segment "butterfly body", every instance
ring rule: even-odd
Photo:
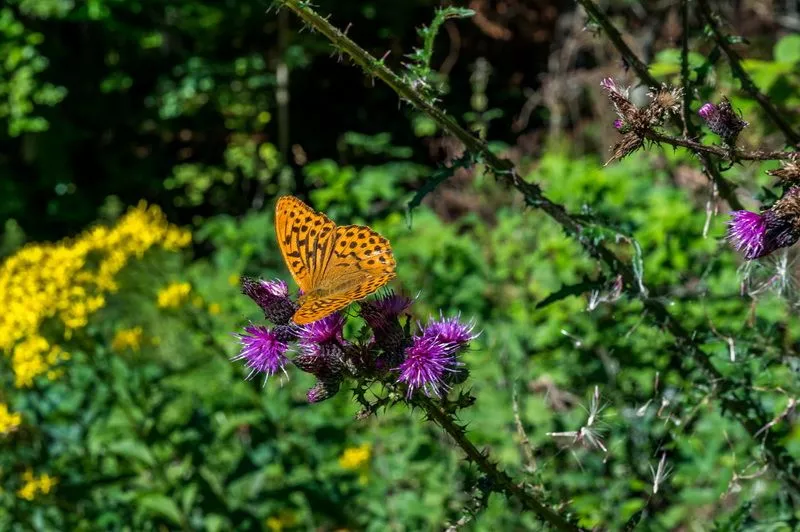
[[[303,324],[316,321],[372,293],[395,277],[395,262],[389,241],[368,227],[356,225],[338,226],[323,214],[317,212],[294,196],[283,196],[277,201],[275,222],[276,234],[283,257],[295,281],[303,292],[299,300],[300,307],[293,317],[294,323]]]

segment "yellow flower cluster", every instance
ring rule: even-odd
[[[120,330],[116,333],[112,341],[111,346],[112,350],[116,352],[121,352],[127,349],[137,352],[140,350],[143,336],[143,331],[142,327],[138,326],[133,328]]]
[[[66,360],[70,357],[57,345],[51,345],[44,337],[34,334],[17,343],[13,350],[12,357],[12,364],[15,374],[15,386],[20,387],[27,387],[32,385],[33,379],[39,375],[47,373],[48,378],[52,380],[59,375],[59,371],[50,369],[60,361]]]
[[[177,282],[173,282],[158,292],[158,308],[177,308],[179,307],[188,300],[191,290],[191,285],[186,282],[179,283]]]
[[[10,413],[6,404],[0,403],[0,435],[4,435],[14,431],[20,426],[22,419],[21,414],[17,413]]]
[[[31,470],[27,470],[22,477],[24,484],[17,492],[17,495],[21,498],[30,501],[34,500],[38,493],[47,494],[54,488],[57,483],[57,479],[46,474],[40,475],[38,478],[34,476]]]
[[[365,443],[357,447],[346,448],[339,458],[339,464],[343,469],[352,470],[358,469],[364,465],[369,461],[371,454],[371,446],[369,443]]]
[[[150,248],[157,245],[168,250],[176,250],[191,244],[191,233],[168,223],[162,211],[157,207],[141,202],[137,207],[130,210],[112,227],[97,226],[73,238],[54,243],[29,244],[0,264],[0,336],[0,350],[11,356],[16,378],[16,386],[22,387],[31,385],[35,377],[44,374],[55,377],[50,368],[60,360],[67,358],[62,349],[44,339],[40,330],[45,322],[54,318],[63,325],[65,337],[69,337],[72,331],[85,326],[91,315],[106,304],[105,295],[119,289],[115,277],[132,258],[139,258]]]

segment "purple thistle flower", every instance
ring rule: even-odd
[[[603,78],[600,83],[601,87],[609,92],[619,93],[622,92],[616,85],[615,81],[611,78]]]
[[[698,113],[704,120],[708,121],[717,111],[717,107],[712,103],[706,103],[699,109]]]
[[[615,119],[613,123],[613,127],[618,130],[621,130],[624,124],[622,120],[620,119]]]
[[[734,111],[729,101],[723,98],[723,101],[718,105],[711,103],[706,103],[698,110],[698,114],[702,117],[711,131],[723,138],[726,143],[731,144],[735,143],[736,138],[744,127],[749,123],[740,118]]]
[[[400,364],[398,382],[404,383],[408,386],[407,396],[410,397],[417,389],[421,389],[428,395],[439,396],[443,388],[448,387],[445,381],[446,373],[454,371],[460,364],[454,355],[455,345],[442,342],[438,337],[432,336],[413,337],[413,342],[405,351],[405,360]]]
[[[727,238],[736,249],[742,253],[746,259],[751,260],[764,255],[764,241],[767,225],[765,216],[760,214],[744,210],[731,212],[732,217],[728,227]]]
[[[337,312],[319,320],[306,324],[301,327],[298,335],[298,339],[301,345],[308,346],[312,344],[316,344],[327,343],[337,341],[343,341],[342,332],[345,321],[345,315]]]
[[[273,332],[265,327],[252,325],[244,328],[244,334],[236,334],[242,346],[241,352],[231,359],[235,361],[244,359],[247,367],[251,370],[246,378],[250,379],[257,373],[265,373],[267,378],[281,370],[285,372],[284,366],[289,361],[285,354],[288,349],[288,344],[279,340]]]
[[[287,284],[281,280],[276,280],[268,281],[249,278],[243,278],[241,286],[242,292],[258,304],[264,313],[266,318],[277,325],[284,325],[288,324],[297,308],[296,304],[289,298]]]
[[[791,246],[800,239],[800,187],[792,186],[785,191],[782,197],[778,200],[768,209],[763,211],[759,214],[747,211],[736,211],[731,213],[732,217],[727,234],[728,239],[736,249],[743,253],[746,259],[751,260],[765,256],[780,248]]]
[[[390,291],[385,295],[370,301],[365,301],[360,304],[360,313],[372,330],[378,329],[382,329],[392,323],[411,306],[413,299]]]
[[[462,323],[458,316],[451,318],[445,318],[440,316],[440,320],[433,320],[429,322],[423,333],[423,337],[436,338],[441,342],[448,344],[452,344],[460,348],[478,336],[472,332],[474,328],[474,322]]]

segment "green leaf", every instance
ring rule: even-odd
[[[775,46],[774,49],[774,57],[776,61],[794,63],[800,62],[800,35],[796,34],[784,36]]]
[[[155,466],[155,460],[149,449],[144,443],[134,440],[123,440],[109,444],[108,449],[112,453],[136,459],[150,466]]]
[[[176,503],[170,498],[162,494],[152,493],[143,496],[139,498],[138,505],[140,509],[151,515],[163,517],[169,520],[174,524],[181,525],[183,521],[183,516]]]

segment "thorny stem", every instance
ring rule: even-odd
[[[503,492],[510,498],[517,499],[526,509],[535,513],[541,518],[558,530],[571,531],[584,530],[570,523],[543,504],[534,496],[513,482],[510,476],[496,467],[484,454],[480,452],[470,440],[466,437],[464,429],[457,425],[451,417],[447,414],[429,398],[418,393],[412,401],[425,410],[428,417],[445,430],[448,434],[464,452],[470,460],[474,462],[484,474],[490,478],[496,488]]]
[[[608,38],[623,57],[626,62],[636,73],[639,77],[651,87],[659,87],[660,83],[649,71],[648,67],[630,48],[625,42],[621,34],[609,19],[592,0],[577,0],[591,18],[600,25]]]
[[[614,46],[626,60],[627,64],[631,66],[641,80],[651,87],[658,87],[662,84],[650,73],[646,64],[642,61],[638,57],[625,42],[620,33],[609,19],[592,0],[578,0],[590,17],[598,23]],[[735,186],[725,179],[721,174],[718,167],[706,153],[696,152],[700,159],[706,173],[712,182],[716,184],[720,195],[735,210],[744,210],[743,206],[735,193]],[[681,128],[680,120],[675,123]],[[687,123],[686,127],[690,127]]]
[[[784,114],[775,107],[766,95],[761,92],[741,65],[741,58],[731,46],[726,35],[723,34],[716,22],[709,6],[707,0],[698,0],[698,4],[703,17],[714,35],[715,41],[727,56],[731,69],[736,77],[740,80],[743,89],[755,99],[792,145],[796,146],[800,145],[800,136],[784,119]]]
[[[722,159],[732,162],[748,160],[756,161],[779,160],[793,160],[800,156],[799,152],[783,151],[767,151],[757,150],[751,151],[739,149],[732,150],[721,147],[705,145],[691,140],[668,136],[651,130],[644,137],[655,142],[660,142],[689,149],[695,152],[702,152],[717,156]]]
[[[537,184],[526,181],[519,176],[510,160],[501,159],[491,151],[486,144],[466,131],[450,117],[424,99],[414,88],[391,71],[300,0],[276,0],[278,4],[287,7],[305,22],[328,38],[336,48],[345,52],[366,72],[384,81],[400,96],[424,112],[442,128],[463,142],[467,150],[480,154],[499,179],[518,190],[524,196],[527,205],[542,210],[580,243],[589,254],[607,265],[609,269],[623,277],[625,285],[637,289],[639,282],[633,269],[604,245],[584,236],[581,223],[567,212],[563,206],[548,199]],[[769,421],[757,402],[749,396],[749,391],[735,383],[726,380],[711,362],[711,356],[706,353],[695,338],[702,331],[696,330],[689,333],[660,300],[648,296],[640,290],[639,296],[643,302],[647,315],[672,335],[679,347],[703,372],[707,380],[720,388],[719,396],[724,410],[730,411],[752,436]],[[783,446],[778,444],[780,433],[763,442],[766,461],[772,465],[772,470],[796,496],[800,499],[800,466]],[[681,364],[688,357],[680,356]],[[590,0],[578,0],[592,4]],[[708,157],[702,151],[700,157]]]
[[[681,48],[681,75],[683,90],[682,95],[683,99],[681,113],[683,124],[683,137],[694,137],[696,134],[696,130],[691,119],[690,108],[693,90],[691,86],[689,64],[689,21],[688,4],[689,0],[681,0],[681,13],[682,25]]]

